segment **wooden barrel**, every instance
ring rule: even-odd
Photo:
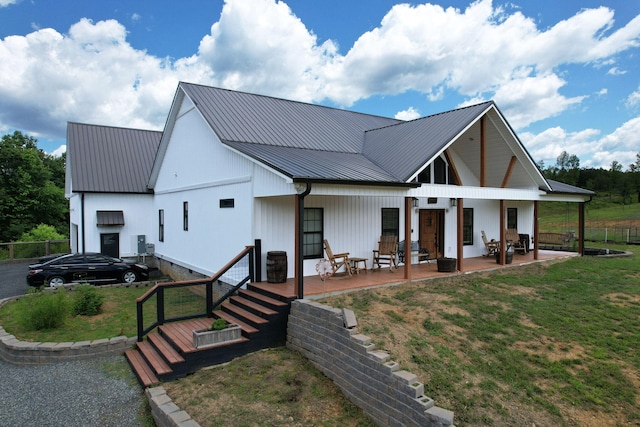
[[[271,251],[267,253],[266,271],[267,269],[267,282],[272,283],[281,283],[286,282],[287,278],[287,256],[286,252],[282,251]]]

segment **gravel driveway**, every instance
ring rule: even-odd
[[[0,360],[0,426],[6,427],[41,426],[53,427],[120,426],[139,426],[142,422],[138,419],[141,406],[146,399],[123,355],[96,359],[70,362],[49,365],[27,366],[14,365]],[[23,294],[30,288],[26,283],[27,263],[0,263],[0,299]]]

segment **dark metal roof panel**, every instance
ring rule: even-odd
[[[149,192],[147,185],[148,179],[159,144],[162,132],[73,123],[68,123],[67,134],[67,160],[71,168],[72,192],[98,192],[143,193]]]
[[[444,148],[458,134],[488,109],[494,103],[490,101],[476,105],[434,115],[366,132],[364,150],[364,155],[399,179],[406,181],[430,160],[436,153]]]
[[[365,130],[386,126],[400,122],[399,120],[276,98],[192,84],[182,82],[180,86],[195,104],[205,119],[222,141],[248,142],[276,146],[351,153],[361,153]]]
[[[330,181],[400,183],[399,181],[359,153],[346,153],[314,150],[286,147],[281,147],[231,141],[222,141],[227,145],[259,161],[293,179],[326,180]]]
[[[122,210],[114,211],[107,211],[97,210],[97,226],[121,226],[125,225],[124,219],[124,215]]]
[[[557,181],[553,180],[547,180],[552,190],[552,193],[572,194],[587,195],[595,195],[596,193],[590,190],[584,189],[574,186]]]

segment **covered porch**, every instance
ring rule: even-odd
[[[392,272],[387,268],[373,270],[369,269],[361,271],[357,274],[348,275],[344,273],[339,273],[334,276],[323,281],[318,275],[304,276],[304,297],[308,299],[317,299],[332,295],[358,290],[402,284],[409,281],[413,282],[438,278],[453,277],[463,274],[509,268],[531,263],[565,259],[580,255],[574,252],[568,252],[548,250],[539,250],[537,260],[532,251],[525,254],[514,254],[512,264],[499,264],[493,256],[488,257],[483,256],[464,259],[464,273],[457,272],[438,272],[436,261],[411,264],[411,280],[405,279],[405,270],[406,266],[402,264]],[[254,286],[289,299],[295,299],[297,295],[297,282],[295,278],[290,278],[282,283],[257,282]],[[366,266],[371,267],[368,262]]]

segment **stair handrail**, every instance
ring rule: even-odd
[[[137,342],[143,341],[145,335],[157,327],[165,323],[185,320],[210,316],[214,309],[221,303],[235,293],[238,289],[249,281],[254,281],[255,277],[254,262],[255,254],[254,250],[255,246],[247,246],[237,255],[217,272],[214,275],[207,278],[173,282],[167,282],[157,283],[140,297],[136,298],[137,312]],[[185,287],[206,284],[206,312],[170,318],[165,318],[164,301],[164,290],[169,288]],[[219,280],[223,275],[247,255],[249,256],[249,270],[248,274],[214,303],[213,300],[213,284]],[[144,327],[144,303],[155,295],[157,296],[156,303],[157,303],[156,320],[147,328]]]

